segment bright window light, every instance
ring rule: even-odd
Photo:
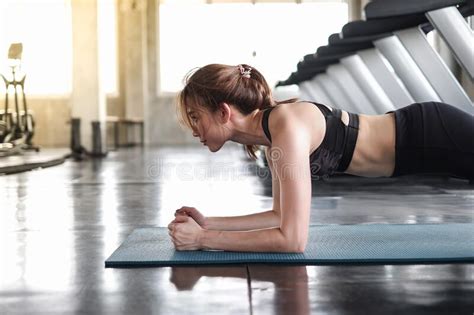
[[[100,29],[99,27],[100,47],[101,52],[100,56],[101,74],[106,94],[118,94],[118,72],[117,49],[117,19],[116,0],[100,0],[99,4],[100,6],[99,13]]]
[[[348,10],[347,3],[316,2],[299,4],[291,3],[258,3],[254,5],[249,3],[231,4],[196,4],[188,5],[164,4],[160,5],[160,87],[162,92],[175,92],[181,89],[183,77],[192,69],[211,63],[237,64],[246,63],[252,65],[262,72],[271,86],[288,77],[291,72],[296,70],[296,64],[304,55],[315,52],[319,46],[327,44],[327,39],[330,34],[340,31],[342,27],[348,20]]]
[[[46,1],[28,0],[0,0],[0,73],[9,75],[11,71],[7,64],[8,48],[12,42],[23,42],[22,66],[21,71],[27,74],[25,89],[28,95],[62,95],[71,93],[72,85],[72,37],[71,4],[70,0],[50,0]],[[115,0],[101,0],[100,16],[101,20],[101,47],[102,51],[101,66],[103,70],[103,84],[107,93],[117,93],[116,23]]]
[[[7,67],[8,47],[13,42],[23,42],[22,67],[22,72],[26,73],[25,90],[29,94],[63,94],[71,92],[71,58],[72,54],[71,39],[71,26],[70,7],[66,1],[52,1],[0,0],[2,4],[0,10],[0,54],[1,72],[8,75],[11,70]]]

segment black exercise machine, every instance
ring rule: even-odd
[[[21,59],[23,48],[22,43],[14,43],[10,45],[8,53],[8,58],[11,62],[10,66],[12,75],[12,80],[7,79],[3,74],[0,74],[4,82],[6,91],[5,96],[4,111],[0,110],[0,156],[6,156],[21,153],[26,150],[30,150],[39,151],[39,147],[32,144],[32,140],[35,128],[35,122],[33,114],[28,108],[24,88],[25,84],[26,74],[20,79],[17,78],[17,73],[21,66]],[[9,92],[10,86],[13,86],[14,92],[14,98],[15,110],[9,109]],[[23,107],[23,110],[20,110],[18,91],[18,87],[20,87]]]

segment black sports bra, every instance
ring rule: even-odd
[[[319,179],[320,176],[331,175],[337,172],[344,172],[348,167],[352,159],[358,135],[359,125],[359,118],[357,114],[349,113],[349,123],[347,127],[341,120],[342,111],[338,109],[329,109],[327,106],[313,102],[309,102],[317,106],[324,115],[326,122],[326,130],[324,138],[319,147],[310,154],[310,163],[311,175],[313,179]],[[275,107],[264,109],[262,121],[262,127],[268,139],[271,143],[271,135],[268,126],[269,115]]]

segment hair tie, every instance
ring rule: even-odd
[[[251,76],[251,72],[252,68],[251,67],[247,67],[247,69],[243,66],[239,64],[238,67],[240,71],[241,76],[242,76],[246,78],[250,78]]]

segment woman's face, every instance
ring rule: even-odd
[[[211,152],[217,152],[224,145],[225,141],[224,130],[222,126],[218,123],[213,114],[206,110],[200,110],[192,109],[188,112],[192,125],[192,131],[194,137],[199,137],[200,141],[203,145],[207,146]]]

